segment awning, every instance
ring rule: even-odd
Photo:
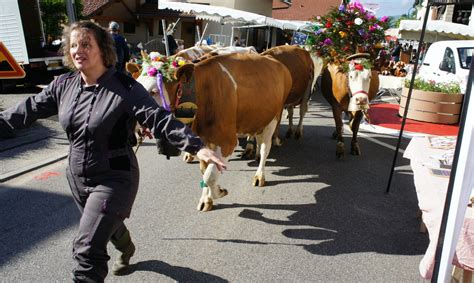
[[[254,13],[234,9],[225,7],[177,2],[173,2],[161,0],[159,2],[158,9],[169,9],[192,14],[198,19],[216,22],[223,24],[231,24],[262,25],[280,28],[281,29],[287,29],[298,30],[299,24],[293,21],[289,21],[279,20]]]
[[[425,42],[434,42],[444,40],[449,40],[474,39],[474,28],[471,26],[449,22],[437,20],[431,20],[427,22],[424,39]],[[401,20],[399,28],[400,38],[410,40],[419,40],[422,28],[423,22],[418,20]]]

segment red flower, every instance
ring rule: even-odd
[[[329,21],[328,21],[325,26],[327,28],[331,28],[332,27],[332,23]]]
[[[354,69],[358,71],[361,71],[365,68],[360,64],[355,64],[354,67]]]

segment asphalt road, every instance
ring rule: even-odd
[[[311,103],[302,140],[286,140],[282,147],[273,147],[266,168],[266,188],[255,188],[250,185],[258,163],[254,161],[240,160],[237,155],[243,150],[239,147],[229,163],[229,169],[221,176],[220,184],[229,191],[229,195],[215,202],[215,210],[205,213],[197,212],[196,207],[200,194],[199,184],[200,176],[197,163],[185,165],[179,157],[169,160],[157,155],[154,143],[148,140],[138,151],[141,173],[140,188],[131,217],[126,221],[137,247],[137,254],[132,258],[132,273],[122,277],[109,275],[106,282],[283,282],[421,282],[418,265],[428,244],[428,235],[418,233],[419,220],[415,217],[418,209],[412,174],[407,160],[399,156],[390,194],[385,192],[397,137],[364,131],[360,135],[361,157],[348,154],[350,139],[346,138],[346,160],[338,161],[335,155],[335,142],[331,137],[334,123],[327,105],[319,96]],[[0,282],[59,282],[70,281],[70,272],[75,265],[71,257],[71,249],[79,218],[79,213],[72,200],[64,173],[66,162],[63,160],[0,183]],[[110,254],[113,259],[118,253],[109,245]],[[406,147],[408,140],[403,139],[402,148]],[[54,153],[63,154],[59,146]],[[7,163],[2,155],[2,167]],[[17,156],[9,156],[10,160],[16,160]],[[42,146],[33,143],[39,151]],[[24,154],[37,155],[24,150]],[[283,124],[282,134],[287,130]]]

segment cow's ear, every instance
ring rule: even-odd
[[[193,73],[194,71],[194,64],[185,64],[176,70],[175,75],[178,81],[185,82],[185,83],[190,81]]]
[[[140,71],[140,67],[137,63],[127,62],[126,65],[126,69],[129,73],[134,74],[132,73],[138,72]]]

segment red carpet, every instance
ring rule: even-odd
[[[398,116],[399,105],[395,104],[374,104],[370,106],[369,113],[370,119],[371,124],[382,127],[398,130],[400,130],[402,118]],[[458,133],[458,125],[451,125],[428,123],[416,121],[414,120],[406,119],[404,130],[404,132],[412,132],[428,134],[432,135],[451,136],[456,136]]]

